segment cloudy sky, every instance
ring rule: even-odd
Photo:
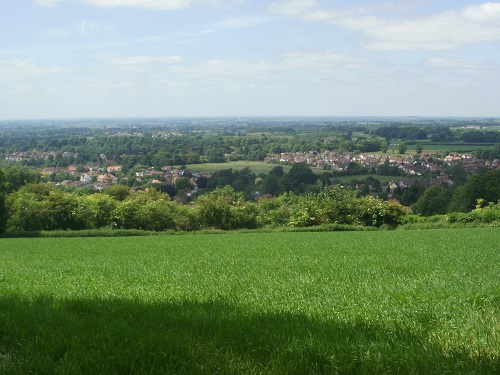
[[[500,2],[467,0],[414,0],[394,1],[372,0],[26,0],[0,0],[0,119],[108,117],[206,116],[473,116],[500,117]]]

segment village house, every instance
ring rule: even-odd
[[[80,178],[80,181],[86,184],[88,184],[92,182],[93,180],[92,176],[88,175],[90,174],[84,173],[86,174],[82,174]]]
[[[118,182],[118,178],[117,177],[110,174],[102,174],[97,177],[97,182],[102,183],[113,184]]]
[[[107,168],[107,172],[109,173],[114,172],[121,172],[122,168],[122,166],[108,166]]]

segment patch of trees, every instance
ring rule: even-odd
[[[489,160],[500,159],[500,143],[495,145],[492,149],[484,150],[480,149],[476,150],[475,154],[476,158]]]
[[[239,171],[237,170],[228,169],[215,172],[208,180],[206,190],[212,191],[218,188],[222,188],[227,185],[231,186],[236,191],[242,193],[246,200],[254,200],[254,192],[258,191],[263,194],[270,194],[274,196],[280,195],[286,191],[292,191],[298,194],[302,194],[310,190],[313,185],[318,181],[318,177],[306,163],[295,163],[286,174],[282,166],[276,166],[267,174],[262,174],[257,176],[247,167]]]
[[[500,132],[492,131],[483,131],[476,130],[464,132],[461,136],[461,141],[469,143],[500,143]]]
[[[376,171],[378,175],[389,176],[399,176],[403,174],[402,170],[396,165],[390,165],[389,161],[387,159],[385,162],[377,167],[377,171]]]
[[[330,173],[332,177],[352,176],[368,174],[372,172],[373,171],[369,168],[365,167],[358,163],[354,162],[350,162],[348,166],[344,170],[332,171]]]
[[[498,203],[500,199],[500,170],[496,169],[485,173],[472,176],[462,185],[453,190],[442,187],[432,186],[427,188],[412,207],[415,212],[424,216],[429,216],[454,212],[468,212],[476,207],[477,202],[480,198],[486,204],[489,202]]]
[[[454,142],[456,139],[455,134],[451,132],[450,127],[448,126],[437,126],[439,127],[434,127],[428,130],[431,134],[431,138],[430,138],[432,142]]]
[[[428,133],[424,130],[419,127],[415,126],[386,126],[375,129],[375,133],[377,135],[383,137],[388,140],[391,139],[418,140],[427,139]]]

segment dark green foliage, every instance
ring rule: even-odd
[[[7,211],[5,202],[7,191],[7,184],[5,178],[5,174],[4,174],[2,169],[0,169],[0,233],[3,233],[5,229],[6,225],[7,215]]]
[[[215,229],[230,230],[259,228],[265,226],[278,227],[282,226],[307,227],[318,225],[341,224],[373,226],[377,227],[383,224],[396,225],[400,217],[406,214],[406,210],[400,205],[394,202],[386,202],[370,196],[359,197],[350,189],[320,189],[315,193],[309,193],[302,196],[290,192],[273,199],[262,199],[256,202],[246,200],[242,193],[238,193],[230,186],[220,188],[201,196],[194,203],[186,205],[171,202],[168,195],[154,190],[130,193],[123,201],[117,200],[106,194],[79,195],[64,192],[55,188],[39,184],[24,185],[17,193],[10,194],[7,201],[9,212],[7,224],[10,231],[72,230],[109,228],[128,229],[140,229],[149,231]]]
[[[130,189],[125,186],[117,184],[115,184],[104,190],[105,194],[119,201],[122,201],[126,199],[130,194]]]
[[[5,167],[4,166],[3,170],[6,193],[10,193],[16,191],[26,184],[35,183],[40,182],[40,176],[38,172],[34,171],[29,168],[25,166],[15,165],[9,165]]]
[[[449,212],[468,212],[474,208],[478,199],[482,199],[486,202],[492,202],[497,203],[500,199],[500,170],[496,169],[483,174],[473,176],[469,178],[466,183],[455,190],[449,206]]]
[[[49,186],[40,184],[28,184],[9,196],[7,200],[7,204],[9,211],[9,217],[7,223],[9,227],[15,230],[37,231],[41,230],[70,229],[74,230],[85,229],[85,223],[78,214],[78,204],[77,197],[71,194],[68,194]]]
[[[280,195],[284,193],[284,187],[283,180],[281,176],[274,174],[270,173],[264,177],[261,184],[259,188],[263,193],[272,194],[270,195],[276,196]]]
[[[484,150],[480,149],[476,150],[475,155],[478,159],[485,159],[489,160],[500,159],[500,143],[499,143],[495,145],[493,149],[488,150]]]
[[[190,182],[188,178],[180,178],[175,182],[175,186],[176,190],[180,191],[182,190],[193,189],[193,185]]]
[[[461,137],[462,141],[472,143],[500,143],[500,133],[493,131],[485,131],[485,132],[477,130],[471,130],[463,133]]]
[[[247,166],[241,170],[226,169],[215,172],[209,179],[206,188],[207,190],[212,191],[218,188],[223,188],[226,186],[231,186],[235,190],[242,193],[245,199],[249,200],[253,200],[253,192],[255,188],[254,184],[256,176]]]
[[[148,231],[162,231],[172,229],[176,229],[176,224],[177,206],[170,200],[169,196],[153,190],[148,193],[140,191],[132,194],[129,198],[123,201],[113,212],[113,226],[123,229],[142,229]]]
[[[400,145],[399,143],[398,149],[398,153],[403,154],[406,152],[407,148],[407,147],[406,143],[401,143]]]
[[[462,165],[458,164],[450,166],[446,168],[446,172],[452,180],[454,184],[454,188],[462,185],[467,181],[468,174],[467,172]]]
[[[296,193],[304,193],[308,190],[307,186],[311,185],[316,183],[318,177],[314,173],[310,167],[305,163],[295,163],[290,170],[287,175],[284,182],[285,190],[286,191],[292,190]]]
[[[257,209],[255,204],[245,201],[241,193],[237,193],[229,186],[217,189],[205,195],[199,197],[197,203],[197,211],[201,227],[208,228],[216,228],[225,230],[229,230],[245,228],[254,228],[258,227],[257,214]]]
[[[377,174],[385,176],[397,176],[402,175],[402,173],[401,169],[394,165],[390,165],[388,160],[386,160],[383,164],[378,166],[377,170]]]
[[[412,140],[427,139],[427,132],[424,130],[416,126],[384,126],[386,127],[381,127],[376,130],[375,133],[376,134],[383,137],[387,139],[401,139]]]
[[[426,216],[430,216],[438,214],[443,214],[448,212],[448,206],[450,202],[452,194],[450,190],[441,188],[436,186],[430,186],[412,207],[415,212],[421,215]]]

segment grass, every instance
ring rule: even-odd
[[[264,373],[287,374],[318,373],[366,374],[477,373],[491,374],[500,372],[500,281],[498,277],[500,232],[495,228],[429,231],[282,233],[252,233],[114,238],[45,238],[0,240],[0,373],[141,373]]]
[[[475,144],[431,144],[422,143],[423,151],[434,151],[465,152],[471,152],[475,151],[479,149],[486,150],[493,148],[494,144],[485,144],[483,145]]]
[[[245,167],[249,167],[251,171],[258,175],[258,174],[263,173],[267,174],[272,169],[279,164],[274,164],[270,163],[255,161],[232,161],[224,163],[213,163],[191,164],[186,166],[188,169],[198,171],[210,173],[214,173],[214,172],[227,169],[240,170],[244,169]],[[293,165],[282,165],[285,171],[288,172]]]
[[[398,180],[403,177],[401,176],[388,176],[373,174],[365,174],[361,175],[346,176],[338,177],[331,177],[332,180],[339,181],[342,183],[349,183],[353,180],[357,180],[359,181],[365,179],[369,177],[372,177],[378,180],[383,183],[388,182],[394,180]]]

